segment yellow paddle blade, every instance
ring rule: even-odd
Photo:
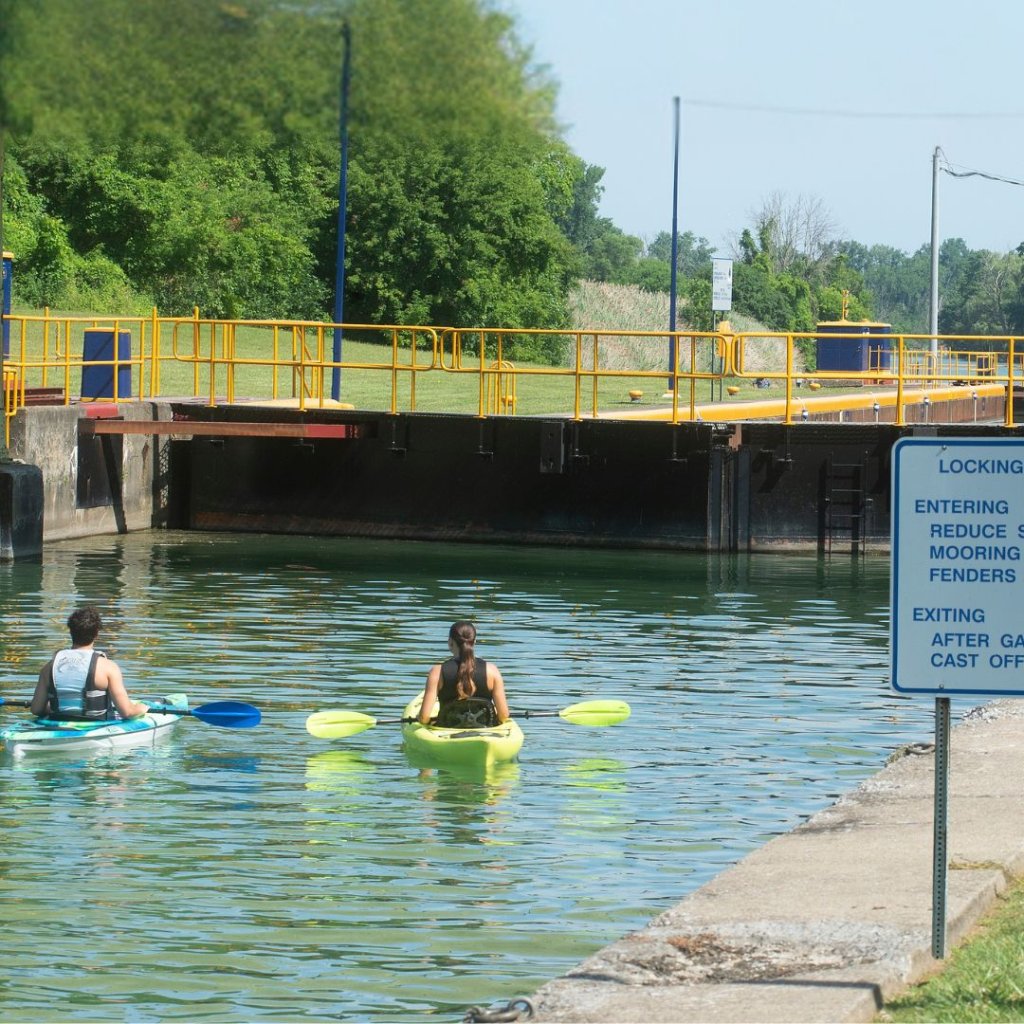
[[[310,715],[306,721],[306,729],[313,736],[323,739],[341,739],[360,733],[376,725],[377,719],[361,713],[349,711],[322,711]]]
[[[586,726],[608,726],[620,723],[629,718],[631,711],[630,706],[626,702],[619,700],[594,700],[571,705],[558,712],[560,717],[574,724]]]

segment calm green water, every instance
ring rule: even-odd
[[[81,760],[0,761],[0,898],[5,936],[0,1015],[14,1021],[458,1021],[468,1006],[525,994],[672,904],[772,835],[785,831],[879,768],[892,747],[931,738],[933,703],[896,697],[887,688],[888,562],[779,556],[745,558],[155,533],[50,546],[41,564],[0,566],[5,696],[27,697],[39,664],[65,639],[64,620],[77,602],[96,601],[109,613],[105,645],[139,698],[185,689],[194,704],[230,697],[259,705],[265,721],[257,730],[224,730],[186,719],[160,746]],[[584,698],[623,697],[634,706],[631,721],[614,729],[583,729],[550,717],[529,722],[521,761],[485,781],[415,768],[405,759],[394,725],[330,745],[306,734],[303,719],[314,710],[342,708],[395,716],[445,650],[448,624],[465,615],[479,622],[478,652],[502,666],[513,708],[555,709]]]

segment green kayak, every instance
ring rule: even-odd
[[[475,728],[447,728],[424,725],[417,721],[403,722],[401,727],[405,747],[409,754],[431,764],[488,768],[495,764],[515,760],[524,742],[523,731],[513,719],[498,726]],[[418,694],[406,707],[402,718],[415,718],[419,715],[423,694]]]

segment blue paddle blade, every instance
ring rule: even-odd
[[[256,707],[242,702],[232,701],[218,701],[205,704],[190,710],[191,715],[209,724],[227,728],[248,728],[257,726],[261,721],[261,713]]]
[[[248,728],[257,726],[261,720],[261,712],[255,707],[247,703],[229,700],[212,702],[190,709],[155,704],[148,706],[151,712],[157,713],[185,715],[194,717],[205,723],[226,728]]]

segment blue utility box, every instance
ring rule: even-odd
[[[131,397],[131,332],[126,330],[117,330],[117,387],[115,396],[114,330],[105,328],[88,329],[83,332],[83,364],[81,388],[81,398],[82,402],[113,401]]]
[[[823,371],[843,371],[860,374],[876,371],[891,371],[893,363],[892,353],[891,324],[863,321],[833,321],[818,323],[816,327],[817,339],[817,369]]]

